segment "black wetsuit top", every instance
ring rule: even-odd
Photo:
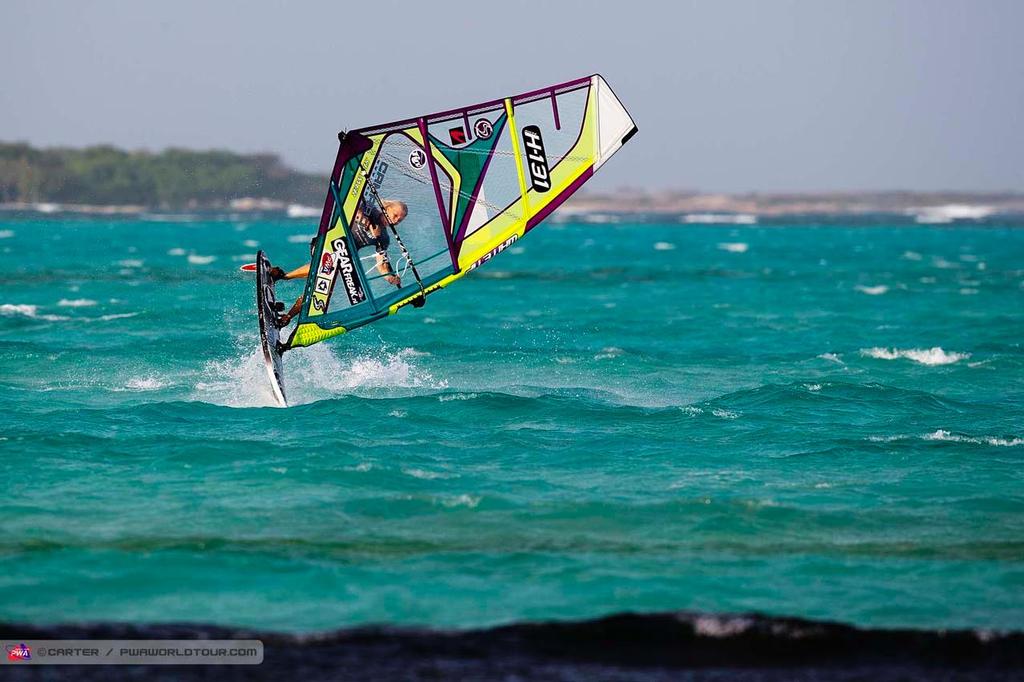
[[[390,239],[388,233],[388,222],[382,211],[375,207],[364,208],[362,220],[353,220],[351,227],[352,236],[357,250],[373,245],[377,253],[382,255],[388,262],[387,251],[390,244]],[[375,238],[370,233],[370,225],[376,225],[380,231],[379,236]]]

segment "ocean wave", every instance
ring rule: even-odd
[[[858,291],[865,294],[875,296],[884,294],[889,291],[889,287],[885,285],[866,286],[857,284],[855,288]]]
[[[109,314],[103,315],[96,319],[103,321],[110,321],[120,319],[125,319],[134,317],[139,315],[139,312],[130,312],[126,313],[119,313]]]
[[[454,393],[452,394],[445,394],[438,396],[439,402],[462,401],[477,399],[478,394],[474,393]]]
[[[417,353],[412,349],[403,349],[393,353],[382,352],[378,355],[338,354],[328,345],[321,344],[310,347],[293,349],[289,352],[285,372],[286,393],[292,406],[361,391],[387,391],[393,389],[424,388],[447,389],[447,382],[436,381],[430,373],[421,370],[409,361]],[[255,349],[238,357],[210,362],[203,369],[195,386],[197,400],[230,407],[261,407],[274,405],[262,351]],[[255,345],[255,340],[245,336],[239,343]]]
[[[39,313],[37,305],[27,304],[6,304],[0,304],[0,316],[9,317],[19,317],[29,319],[34,319],[48,321],[59,321],[71,319],[65,316]]]
[[[0,239],[11,238],[15,236],[15,232],[12,230],[8,230],[0,230]]]
[[[151,376],[130,379],[124,386],[122,390],[143,392],[159,390],[167,386],[167,382],[156,377]]]
[[[1024,445],[1024,438],[1013,436],[973,436],[954,432],[944,429],[938,429],[932,432],[918,435],[899,434],[887,435],[873,435],[866,437],[869,442],[887,443],[911,440],[936,441],[974,444],[979,445],[987,445],[999,447],[1015,447]]]
[[[923,365],[934,366],[952,364],[971,357],[971,353],[948,352],[939,347],[935,347],[928,349],[892,349],[880,347],[874,347],[860,350],[861,355],[884,360],[908,359]]]
[[[175,247],[167,250],[167,255],[174,256],[183,256],[187,253],[185,249],[179,247]]]
[[[749,245],[744,242],[724,242],[717,244],[718,249],[733,253],[746,253],[749,249]]]
[[[97,301],[90,299],[81,298],[83,299],[60,299],[57,304],[58,306],[65,307],[71,307],[75,308],[82,307],[89,307],[97,305]]]
[[[879,682],[942,678],[999,682],[1019,679],[1024,663],[1024,636],[1021,632],[960,629],[882,629],[828,621],[750,613],[662,612],[613,613],[596,618],[513,622],[487,627],[453,629],[384,625],[353,627],[314,633],[265,631],[214,624],[108,622],[46,625],[0,624],[0,631],[26,640],[107,639],[199,640],[257,639],[264,643],[263,679],[284,679],[301,671],[301,678],[315,682],[338,679],[338,670],[359,670],[359,678],[407,682],[443,679],[634,680],[638,682],[733,679],[760,682],[869,679]],[[204,666],[178,666],[176,680],[208,680],[211,674]],[[48,680],[80,680],[85,674],[73,667],[52,666]]]
[[[665,251],[676,250],[676,245],[670,242],[660,241],[654,244],[654,249],[660,251]]]
[[[424,480],[446,479],[457,478],[458,474],[453,474],[441,472],[429,471],[417,468],[409,468],[405,469],[402,469],[402,473],[412,477]]]
[[[925,440],[958,442],[978,444],[985,444],[994,446],[1009,447],[1024,445],[1024,438],[1016,437],[1001,437],[987,436],[977,437],[954,433],[943,429],[939,429],[920,437]]]
[[[440,498],[441,504],[445,507],[451,508],[458,507],[466,507],[471,509],[476,508],[480,503],[483,497],[467,494],[462,494],[455,496],[447,496]]]
[[[188,263],[196,265],[204,265],[212,263],[216,260],[216,256],[211,256],[194,254],[190,254],[187,259]]]

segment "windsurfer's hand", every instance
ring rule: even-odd
[[[387,274],[384,278],[387,282],[397,287],[401,287],[401,281],[399,276],[395,274]]]
[[[278,281],[284,279],[286,274],[280,267],[274,266],[269,271],[269,275],[272,281]]]

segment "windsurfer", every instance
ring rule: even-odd
[[[381,201],[383,209],[372,207],[362,207],[357,210],[351,225],[351,235],[357,251],[365,247],[372,246],[376,249],[376,269],[382,274],[385,281],[397,287],[401,287],[401,279],[392,266],[387,251],[390,244],[387,225],[397,226],[408,214],[408,207],[404,202],[391,199]],[[308,278],[310,265],[306,264],[289,272],[275,266],[270,271],[271,278],[275,281]],[[285,327],[301,309],[303,297],[300,296],[290,310],[278,318],[278,327]],[[315,247],[316,239],[311,244],[311,249]]]

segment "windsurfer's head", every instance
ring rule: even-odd
[[[402,221],[408,215],[408,207],[404,202],[397,200],[389,199],[383,201],[384,210],[388,218],[392,224],[396,225]]]

